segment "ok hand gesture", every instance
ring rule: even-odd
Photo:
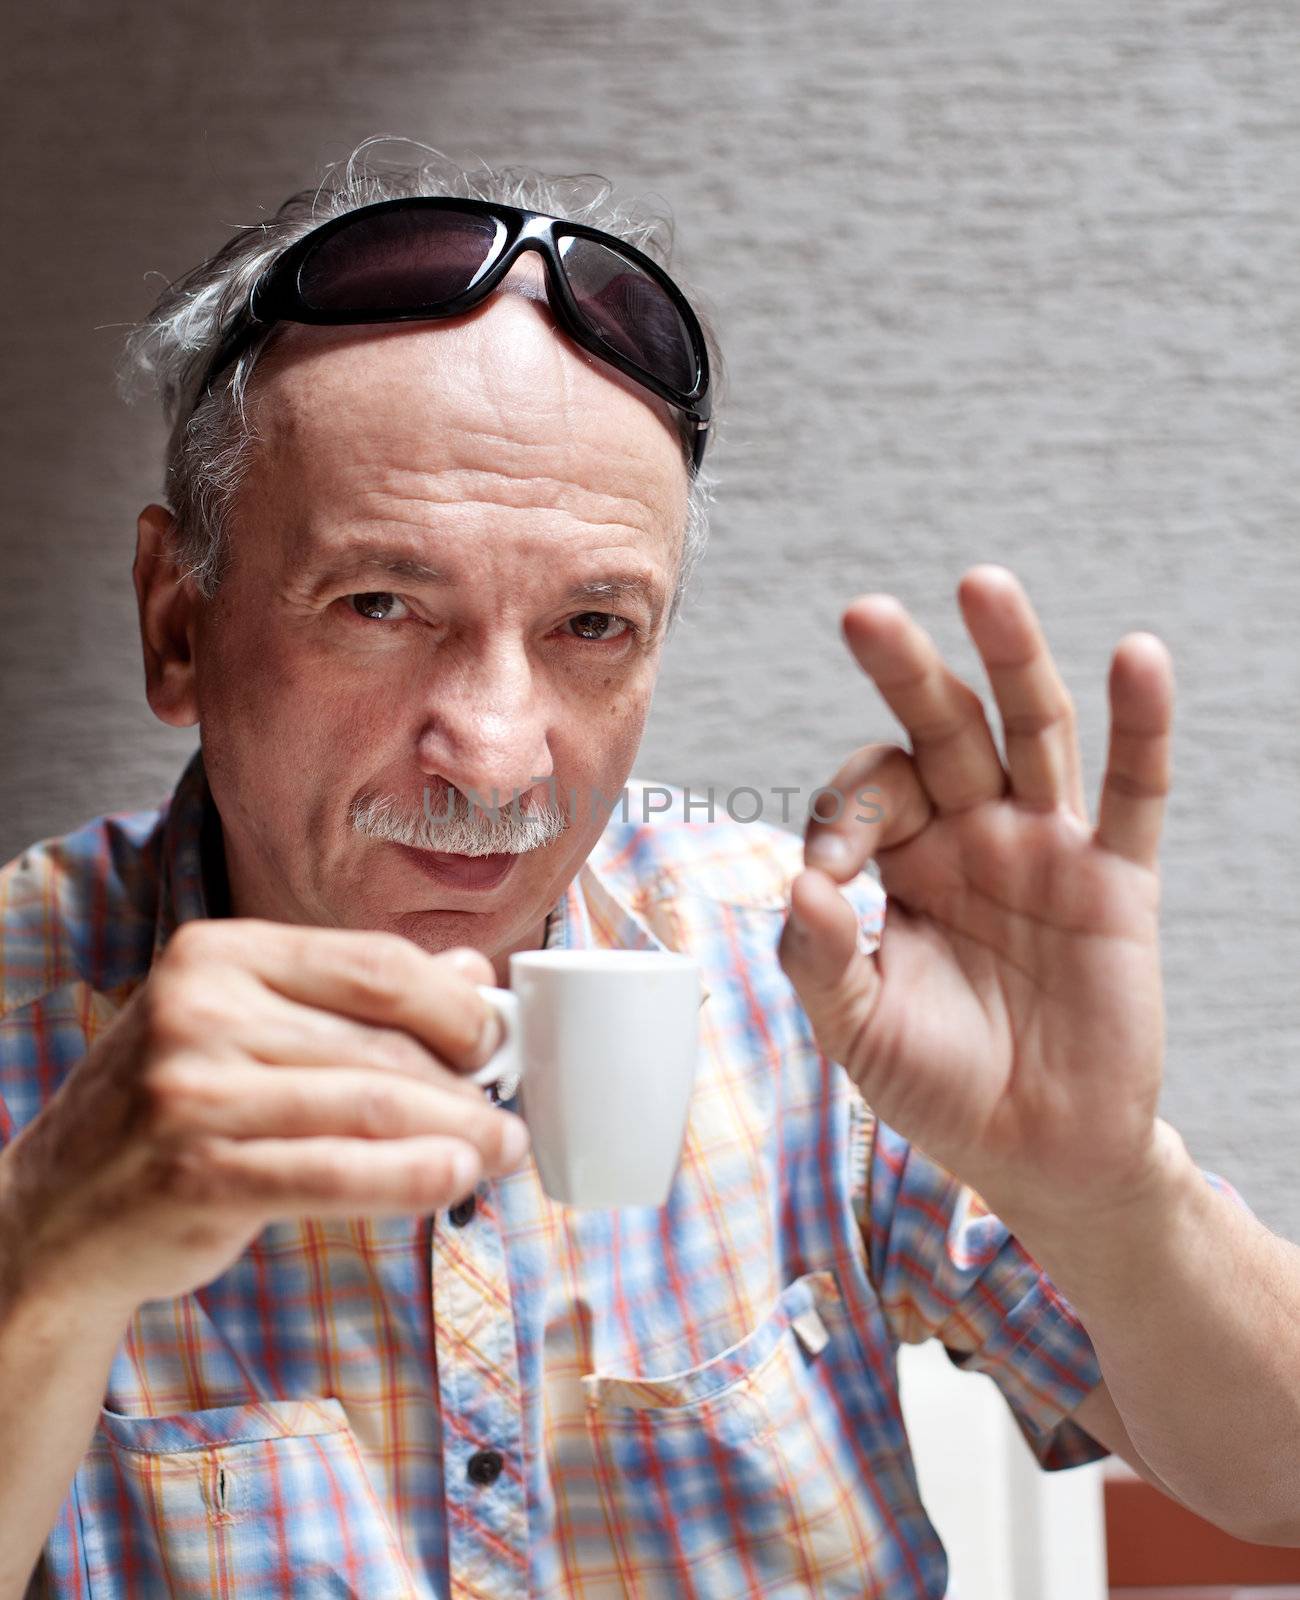
[[[861,596],[843,616],[848,646],[906,729],[912,748],[870,744],[852,754],[832,783],[845,796],[875,785],[882,817],[869,823],[851,801],[834,823],[810,823],[804,872],[795,881],[780,954],[826,1053],[844,1066],[881,1117],[975,1188],[1004,1217],[1120,1204],[1156,1175],[1170,1130],[1155,1117],[1164,1049],[1159,951],[1157,851],[1170,770],[1173,675],[1169,655],[1154,635],[1130,633],[1115,648],[1109,676],[1110,745],[1095,825],[1084,802],[1074,710],[1024,590],[1007,568],[983,566],[968,571],[958,589],[963,618],[986,668],[1002,720],[1005,751],[1000,753],[977,693],[952,673],[926,632],[888,595]],[[873,955],[860,950],[856,915],[837,889],[874,856],[888,897],[883,935]]]

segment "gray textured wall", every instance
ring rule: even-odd
[[[457,155],[606,173],[631,189],[664,195],[678,217],[683,267],[713,302],[731,358],[732,402],[716,464],[724,480],[712,555],[664,676],[640,771],[680,782],[815,784],[858,742],[891,734],[889,715],[837,642],[840,604],[864,588],[888,588],[912,606],[966,673],[975,668],[952,598],[958,577],[975,560],[1004,560],[1028,583],[1080,705],[1093,794],[1104,744],[1104,675],[1112,642],[1131,627],[1153,628],[1171,644],[1180,677],[1177,780],[1165,845],[1170,1058],[1167,1107],[1198,1155],[1240,1184],[1267,1220],[1300,1239],[1295,1063],[1300,1055],[1297,757],[1297,320],[1300,315],[1300,17],[1290,0],[945,4],[908,0],[621,0],[441,0],[152,6],[59,0],[15,15],[1,98],[9,159],[3,251],[3,564],[0,858],[99,811],[150,803],[167,789],[192,741],[155,725],[144,705],[129,572],[135,512],[158,492],[160,428],[116,402],[111,375],[121,326],[147,309],[158,273],[173,276],[372,132],[409,132]]]

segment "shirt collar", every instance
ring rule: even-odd
[[[229,894],[220,819],[208,785],[200,749],[194,753],[184,770],[170,800],[163,835],[160,892],[154,947],[155,960],[177,927],[190,920],[229,915]]]
[[[616,893],[598,867],[588,859],[561,897],[548,920],[545,948],[663,950],[668,948],[632,907]]]

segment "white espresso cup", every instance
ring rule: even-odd
[[[696,1063],[701,985],[699,967],[689,956],[657,951],[555,949],[514,953],[510,958],[510,989],[479,987],[502,1021],[505,1038],[490,1061],[472,1077],[478,1084],[497,1084],[499,1098],[509,1098],[519,1085],[520,1104],[545,1192],[553,1199],[575,1207],[661,1206],[668,1196],[680,1157]]]

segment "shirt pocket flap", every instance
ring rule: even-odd
[[[792,1329],[809,1358],[821,1353],[826,1338],[823,1316],[839,1305],[840,1294],[833,1272],[823,1271],[805,1275],[786,1286],[761,1324],[746,1336],[701,1366],[659,1376],[631,1377],[595,1374],[582,1378],[589,1408],[604,1411],[619,1407],[644,1412],[691,1407],[719,1399],[754,1382]]]
[[[219,1573],[223,1596],[248,1597],[275,1594],[278,1600],[311,1600],[324,1593],[413,1600],[419,1593],[386,1508],[379,1479],[366,1462],[338,1398],[314,1397],[290,1400],[262,1400],[164,1416],[133,1416],[101,1408],[98,1433],[76,1477],[91,1600],[122,1600],[126,1594],[170,1594],[173,1600],[210,1600]],[[126,1585],[121,1576],[127,1554],[136,1581]]]
[[[346,1416],[338,1398],[315,1398],[284,1401],[265,1400],[164,1416],[132,1416],[101,1407],[100,1428],[105,1436],[121,1449],[159,1454],[348,1431]]]

